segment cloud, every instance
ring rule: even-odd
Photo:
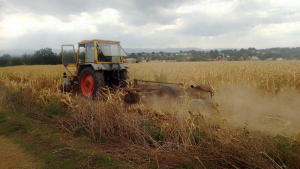
[[[234,32],[238,33],[242,32],[246,33],[258,25],[265,24],[276,24],[292,22],[299,21],[300,19],[298,14],[296,10],[287,12],[282,9],[275,7],[271,6],[271,3],[266,1],[241,1],[219,2],[211,4],[205,4],[201,3],[191,6],[184,6],[178,9],[177,12],[182,14],[182,19],[184,22],[185,27],[177,33],[190,34],[198,36],[214,36],[226,34]]]
[[[120,40],[125,47],[195,47],[204,48],[227,47],[243,47],[256,46],[257,48],[272,47],[271,45],[297,46],[296,41],[300,39],[298,30],[300,18],[300,3],[296,0],[288,0],[284,1],[276,0],[268,0],[264,1],[254,0],[204,0],[200,1],[194,0],[154,0],[150,1],[132,0],[123,1],[119,0],[112,0],[108,1],[100,0],[83,0],[63,1],[55,0],[49,1],[33,0],[29,1],[13,0],[0,0],[0,49],[13,48],[22,44],[23,47],[39,48],[40,46],[56,48],[62,43],[76,43],[84,39],[105,39]],[[289,41],[282,40],[282,39],[293,39]]]

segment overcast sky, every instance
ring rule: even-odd
[[[43,47],[50,47],[55,49],[59,49],[61,44],[77,44],[78,41],[89,39],[99,39],[116,40],[121,41],[121,45],[126,48],[182,48],[195,47],[204,49],[219,48],[243,48],[254,47],[259,48],[282,47],[300,47],[300,0],[0,0],[0,49],[39,49]]]

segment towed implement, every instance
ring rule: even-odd
[[[128,82],[129,80],[128,66],[124,64],[124,59],[127,55],[120,45],[120,42],[116,41],[93,39],[95,40],[85,40],[78,43],[78,49],[76,53],[74,46],[69,44],[61,46],[62,63],[68,72],[69,76],[65,72],[63,75],[64,82],[61,86],[61,92],[69,92],[75,88],[79,88],[81,93],[86,97],[104,97],[103,88],[118,89],[120,88],[127,93],[124,98],[124,101],[129,104],[138,103],[143,96],[151,96],[155,95],[161,97],[175,98],[182,95],[187,94],[193,98],[199,98],[205,93],[210,93],[211,98],[214,93],[213,89],[209,86],[199,85],[184,85],[181,83],[172,83],[162,82],[146,81],[134,79],[133,85],[130,86]]]
[[[209,86],[203,85],[202,84],[192,85],[180,83],[157,82],[153,81],[147,81],[135,79],[133,84],[130,88],[126,88],[127,93],[124,98],[124,101],[129,104],[134,104],[139,102],[143,96],[147,97],[148,96],[156,96],[161,98],[163,97],[169,99],[173,99],[182,96],[189,96],[189,98],[194,99],[206,99],[207,97],[206,93],[210,94],[211,99],[214,94],[214,90]]]

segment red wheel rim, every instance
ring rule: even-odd
[[[83,74],[83,75],[81,79],[81,89],[83,94],[88,97],[92,95],[94,90],[94,80],[91,74],[90,73],[87,73]]]

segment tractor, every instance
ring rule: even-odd
[[[125,103],[132,104],[138,103],[143,96],[156,96],[160,97],[165,96],[169,98],[176,98],[187,94],[193,98],[198,99],[205,93],[210,93],[211,98],[215,92],[210,86],[206,86],[201,84],[193,85],[178,83],[147,81],[135,79],[133,85],[129,85],[129,74],[127,70],[129,68],[126,64],[125,66],[123,57],[127,56],[125,52],[121,46],[119,41],[115,41],[94,39],[95,40],[85,40],[78,43],[77,56],[75,53],[74,45],[61,45],[62,62],[69,73],[68,77],[66,72],[63,75],[64,82],[61,88],[61,92],[70,92],[74,87],[78,86],[82,94],[86,97],[96,98],[97,97],[105,97],[104,90],[105,88],[114,89],[120,89],[127,93],[124,98]]]
[[[118,87],[122,88],[126,88],[128,84],[127,81],[129,79],[128,66],[124,65],[124,61],[123,57],[126,57],[127,55],[121,46],[119,41],[102,40],[96,39],[91,40],[84,40],[78,43],[77,55],[73,44],[69,44],[61,45],[62,63],[69,73],[68,77],[66,72],[63,75],[64,83],[61,87],[62,92],[70,92],[74,86],[78,86],[82,94],[87,97],[95,97],[101,96],[102,90],[105,87],[115,88]]]

